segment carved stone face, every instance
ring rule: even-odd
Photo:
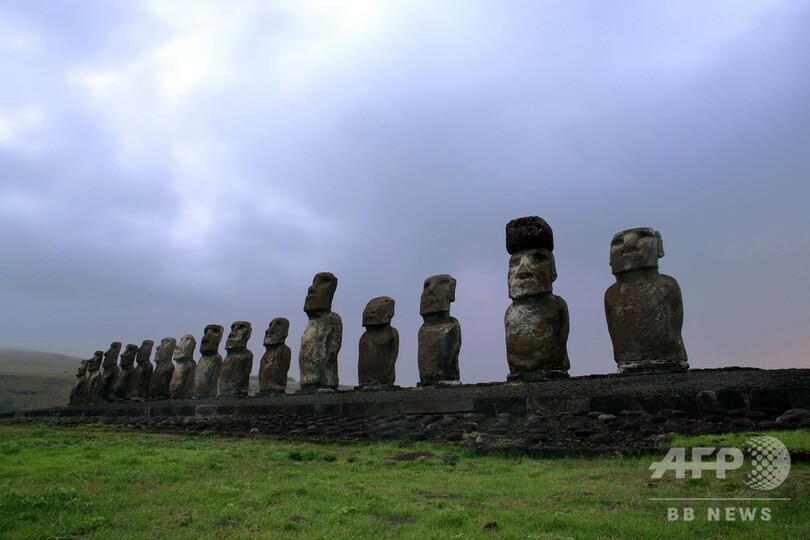
[[[224,334],[224,327],[216,324],[210,324],[205,327],[203,337],[201,341],[200,350],[200,354],[214,354],[218,352],[218,348]]]
[[[196,340],[191,334],[187,334],[182,337],[180,341],[176,346],[173,352],[173,359],[185,359],[192,358],[194,350],[196,347]]]
[[[308,314],[318,312],[326,312],[331,311],[332,302],[337,285],[337,279],[333,274],[326,272],[315,274],[312,285],[308,289],[303,310]]]
[[[272,320],[268,328],[265,332],[263,344],[266,346],[282,343],[286,340],[289,330],[289,320],[285,318],[280,317]]]
[[[110,367],[116,364],[119,356],[122,345],[120,342],[112,342],[110,347],[104,354],[103,365],[106,367]]]
[[[615,234],[611,243],[610,258],[611,272],[615,274],[646,268],[658,268],[658,263],[657,259],[664,256],[663,244],[659,233],[651,228],[633,228]]]
[[[138,364],[146,363],[149,362],[154,344],[153,340],[144,340],[138,350],[137,359]]]
[[[509,298],[515,300],[535,296],[552,291],[552,283],[557,278],[553,253],[543,248],[535,248],[521,251],[514,254],[510,257],[508,276]]]
[[[456,280],[447,274],[431,276],[425,280],[420,303],[420,314],[425,315],[434,313],[449,312],[450,308],[450,303],[455,300],[455,296]]]
[[[230,350],[242,348],[246,348],[252,332],[252,328],[250,323],[246,321],[237,321],[232,324],[231,329],[226,342],[226,350]]]
[[[104,352],[99,350],[95,352],[92,358],[87,361],[87,368],[88,372],[93,372],[98,371],[101,364],[103,356],[104,356]]]
[[[162,339],[155,352],[155,363],[170,361],[172,357],[174,350],[176,347],[176,342],[175,338],[167,337]]]
[[[389,324],[394,315],[394,309],[395,303],[393,299],[389,297],[384,296],[375,298],[369,301],[363,312],[363,321],[362,325],[365,327],[379,325]]]
[[[86,374],[89,360],[84,359],[86,360],[81,360],[79,367],[78,366],[76,376],[77,378],[84,377]]]
[[[130,367],[134,364],[135,358],[137,354],[139,349],[136,345],[132,344],[128,344],[125,349],[121,356],[119,365],[122,367]]]

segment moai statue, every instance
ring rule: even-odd
[[[222,366],[222,358],[218,351],[224,332],[224,327],[216,324],[210,324],[205,327],[203,336],[200,346],[200,351],[201,357],[197,364],[194,382],[194,397],[199,398],[216,397],[217,393],[217,386]]]
[[[87,361],[87,372],[86,374],[87,380],[82,392],[80,399],[81,403],[96,403],[98,400],[98,394],[97,390],[99,381],[100,368],[104,354],[104,352],[99,350],[95,352],[92,358]]]
[[[394,315],[395,302],[392,298],[384,296],[375,298],[369,301],[363,312],[363,320],[362,324],[366,329],[359,341],[359,352],[358,373],[359,389],[395,389],[395,364],[399,350],[399,335],[397,330],[391,326],[391,320]]]
[[[149,399],[153,400],[166,399],[170,398],[170,386],[171,380],[175,367],[172,361],[172,357],[176,346],[176,339],[171,337],[167,337],[162,339],[155,352],[155,367],[150,379],[149,388]]]
[[[90,360],[81,360],[81,361],[76,374],[76,380],[69,396],[69,405],[77,405],[84,404],[84,395],[87,382],[87,365]]]
[[[418,332],[418,363],[420,378],[419,386],[444,386],[460,384],[459,355],[461,344],[461,331],[459,322],[449,314],[451,302],[455,301],[456,280],[447,273],[430,277],[425,280],[420,303],[420,313],[424,321]]]
[[[154,367],[150,360],[151,355],[154,343],[152,340],[144,340],[138,350],[136,358],[137,364],[132,374],[127,392],[128,399],[135,401],[143,401],[149,397],[149,389],[151,377],[153,373]]]
[[[682,338],[683,309],[681,291],[675,278],[658,273],[658,259],[664,256],[663,243],[659,232],[649,228],[634,228],[617,233],[612,240],[610,254],[611,270],[617,281],[608,288],[605,294],[605,308],[608,327],[614,350],[614,357],[620,373],[637,372],[675,372],[688,370],[687,356]]]
[[[196,363],[193,358],[193,354],[196,347],[196,341],[192,334],[185,334],[177,345],[173,353],[173,360],[176,364],[176,368],[172,374],[169,391],[171,399],[176,399],[191,398],[193,394],[196,368]]]
[[[266,331],[263,344],[266,350],[261,360],[259,375],[259,395],[267,395],[284,394],[286,390],[287,376],[291,359],[291,350],[285,343],[289,330],[289,319],[279,317],[272,320]]]
[[[301,340],[299,355],[300,379],[301,388],[298,393],[311,393],[337,391],[338,386],[338,354],[342,344],[342,321],[339,315],[330,310],[338,281],[332,273],[323,272],[315,275],[312,284],[308,289],[304,309],[309,319]]]
[[[110,347],[104,354],[101,370],[98,379],[97,391],[98,401],[105,401],[110,402],[115,401],[114,388],[114,383],[118,373],[119,369],[117,364],[122,344],[119,342],[113,342]]]
[[[508,292],[512,302],[505,314],[506,347],[509,370],[508,381],[536,381],[547,377],[552,378],[567,377],[570,365],[567,350],[567,342],[569,331],[569,320],[567,304],[562,298],[552,293],[552,284],[557,277],[553,251],[553,231],[541,217],[533,216],[512,220],[506,226],[506,247],[510,257],[508,273]]]
[[[247,347],[252,331],[251,323],[245,321],[237,321],[232,324],[230,333],[227,339],[225,348],[227,353],[223,363],[219,379],[219,397],[247,397],[249,389],[249,379],[253,363],[253,354]]]
[[[120,357],[118,373],[114,382],[113,389],[113,393],[117,401],[122,401],[128,399],[128,392],[132,376],[135,370],[134,366],[135,358],[138,352],[138,346],[133,344],[128,344]]]

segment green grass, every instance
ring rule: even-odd
[[[724,538],[729,537],[810,538],[810,465],[795,464],[787,481],[771,493],[753,491],[732,474],[730,479],[677,480],[669,476],[657,481],[650,480],[649,464],[662,457],[534,460],[493,456],[479,457],[457,448],[421,445],[402,448],[394,444],[319,445],[258,438],[239,439],[134,433],[94,425],[70,429],[0,422],[0,538],[43,538],[75,535],[88,538],[347,538],[372,537],[429,538]],[[771,507],[772,519],[766,522],[706,522],[706,502],[692,503],[698,517],[692,522],[666,522],[667,502],[650,501],[649,497],[790,497],[790,502],[716,504]],[[416,451],[432,452],[437,457],[421,461],[384,462],[389,456]],[[807,431],[791,434],[797,444],[810,447],[810,435]],[[440,459],[447,453],[459,456],[456,465]]]

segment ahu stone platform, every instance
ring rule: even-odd
[[[484,449],[504,449],[530,453],[578,450],[583,452],[643,449],[671,440],[674,433],[696,434],[777,429],[810,429],[810,369],[764,370],[744,368],[727,368],[673,373],[627,375],[595,375],[527,383],[492,383],[443,388],[414,388],[372,392],[348,391],[321,394],[236,398],[184,399],[71,406],[4,414],[22,420],[39,418],[61,426],[95,422],[120,424],[128,428],[189,433],[240,435],[261,435],[331,441],[370,440],[434,441],[463,444]]]

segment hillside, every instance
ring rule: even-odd
[[[57,406],[66,404],[75,376],[75,372],[80,362],[79,358],[59,354],[37,351],[6,349],[0,349],[0,412],[8,412]]]

